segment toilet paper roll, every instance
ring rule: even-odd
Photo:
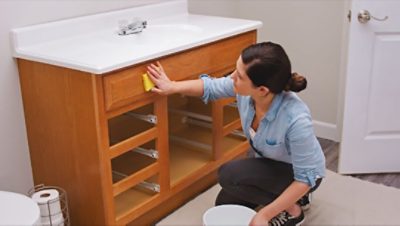
[[[50,216],[52,220],[53,221],[60,219],[63,219],[59,197],[59,192],[55,189],[45,189],[34,193],[31,198],[39,205],[41,216],[42,222],[50,222]]]

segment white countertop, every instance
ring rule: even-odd
[[[12,38],[14,50],[14,57],[60,66],[96,74],[101,74],[170,54],[259,28],[263,23],[256,21],[189,14],[187,10],[187,1],[179,0],[116,11],[31,26],[12,30]],[[139,17],[147,21],[147,27],[141,33],[122,36],[117,34],[119,20],[129,20],[134,17]]]

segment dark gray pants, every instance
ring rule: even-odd
[[[218,172],[219,182],[222,188],[216,199],[216,205],[229,204],[237,204],[246,206],[253,209],[260,205],[266,205],[270,203],[280,195],[294,180],[292,165],[287,163],[276,161],[266,158],[247,158],[238,160],[231,161],[221,166]],[[314,191],[319,185],[322,179],[318,179],[316,187],[315,185],[309,192]]]

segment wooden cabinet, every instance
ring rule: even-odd
[[[233,37],[102,75],[98,75],[21,59],[18,60],[29,146],[35,184],[62,186],[67,191],[72,225],[138,225],[153,223],[216,182],[216,171],[220,165],[232,159],[244,156],[248,147],[248,142],[240,134],[240,122],[233,98],[214,101],[205,106],[199,98],[182,96],[177,94],[166,97],[144,91],[141,78],[149,63],[160,60],[172,80],[193,79],[204,73],[218,78],[234,70],[237,58],[243,48],[256,41],[256,32],[252,31]]]

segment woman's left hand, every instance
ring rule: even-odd
[[[155,92],[162,95],[168,95],[174,93],[174,82],[170,80],[168,76],[166,74],[161,64],[157,61],[157,66],[153,64],[150,64],[147,68],[149,77],[155,85],[156,86],[151,89],[152,92]]]
[[[259,211],[252,219],[249,225],[250,226],[268,226],[268,223],[270,219],[264,215]]]

